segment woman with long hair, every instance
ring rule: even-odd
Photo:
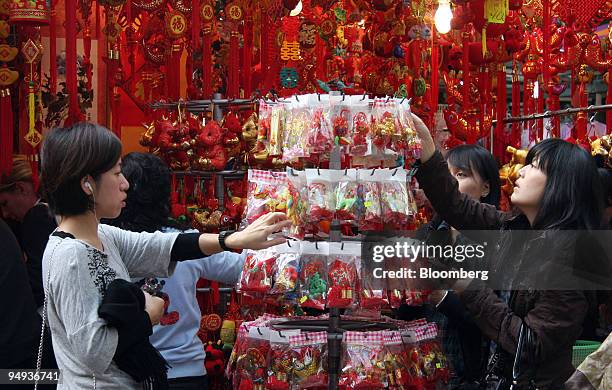
[[[440,304],[451,296],[458,296],[473,320],[487,338],[495,342],[499,350],[498,371],[505,378],[512,379],[512,364],[523,322],[533,336],[531,340],[533,360],[518,386],[528,386],[529,381],[540,389],[559,389],[573,372],[571,361],[572,349],[590,305],[588,292],[572,288],[559,270],[568,265],[582,265],[595,260],[587,256],[578,261],[578,235],[564,231],[597,229],[600,225],[602,208],[601,185],[595,165],[588,153],[577,146],[558,139],[544,140],[530,149],[510,200],[518,213],[503,213],[492,206],[473,199],[458,190],[458,181],[450,174],[448,164],[437,150],[425,124],[415,115],[416,130],[422,141],[421,164],[415,176],[437,213],[453,227],[466,234],[471,234],[470,230],[501,229],[497,242],[488,244],[490,251],[490,269],[504,289],[498,294],[480,281],[461,281],[455,284],[455,292],[440,294],[436,303]],[[610,265],[602,262],[601,275],[610,275]]]
[[[269,235],[291,224],[282,213],[271,213],[263,216],[242,231],[217,234],[179,233],[136,233],[99,223],[101,218],[115,219],[124,207],[129,184],[121,172],[121,142],[109,129],[90,123],[78,123],[68,128],[55,128],[47,134],[42,147],[42,184],[51,209],[60,219],[58,227],[49,240],[43,258],[43,283],[45,290],[43,317],[47,317],[52,336],[58,366],[63,371],[59,389],[76,389],[91,388],[110,389],[167,388],[166,362],[150,344],[148,337],[163,314],[164,300],[144,292],[128,280],[137,277],[167,277],[172,273],[177,261],[196,259],[230,249],[262,249],[284,242],[282,238],[268,240]]]

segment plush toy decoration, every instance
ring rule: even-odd
[[[209,341],[205,349],[206,355],[205,362],[205,366],[208,376],[215,378],[222,377],[224,373],[224,355],[218,344],[215,344]]]

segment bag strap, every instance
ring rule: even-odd
[[[49,264],[49,268],[47,274],[47,283],[43,285],[44,291],[44,297],[42,315],[42,319],[40,340],[37,354],[36,369],[35,377],[34,390],[38,390],[39,374],[41,368],[43,352],[44,334],[47,320],[49,288],[50,288],[50,274],[53,263],[54,255],[55,251],[61,243],[60,241],[53,249],[50,257]],[[92,374],[93,380],[93,389],[96,390],[96,381],[95,374]]]
[[[535,343],[535,335],[531,329],[526,324],[522,318],[521,321],[521,326],[519,330],[519,334],[516,353],[515,356],[512,371],[512,381],[511,390],[516,386],[518,386],[519,379],[526,373],[531,374],[529,380],[529,388],[536,389],[536,387],[533,381],[534,377],[535,353],[534,347]],[[528,369],[523,370],[524,366]]]

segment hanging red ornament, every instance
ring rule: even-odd
[[[200,142],[205,145],[208,146],[218,145],[221,141],[222,129],[216,121],[212,120],[205,125],[200,134],[199,137]]]

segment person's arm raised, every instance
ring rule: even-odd
[[[415,176],[434,209],[443,219],[453,227],[463,232],[463,230],[496,229],[500,227],[503,219],[503,213],[498,212],[494,206],[485,204],[470,198],[466,195],[459,192],[457,181],[450,173],[446,162],[440,152],[435,150],[435,145],[429,130],[423,121],[417,116],[413,114],[416,131],[421,140],[422,149],[421,154],[421,163]]]

